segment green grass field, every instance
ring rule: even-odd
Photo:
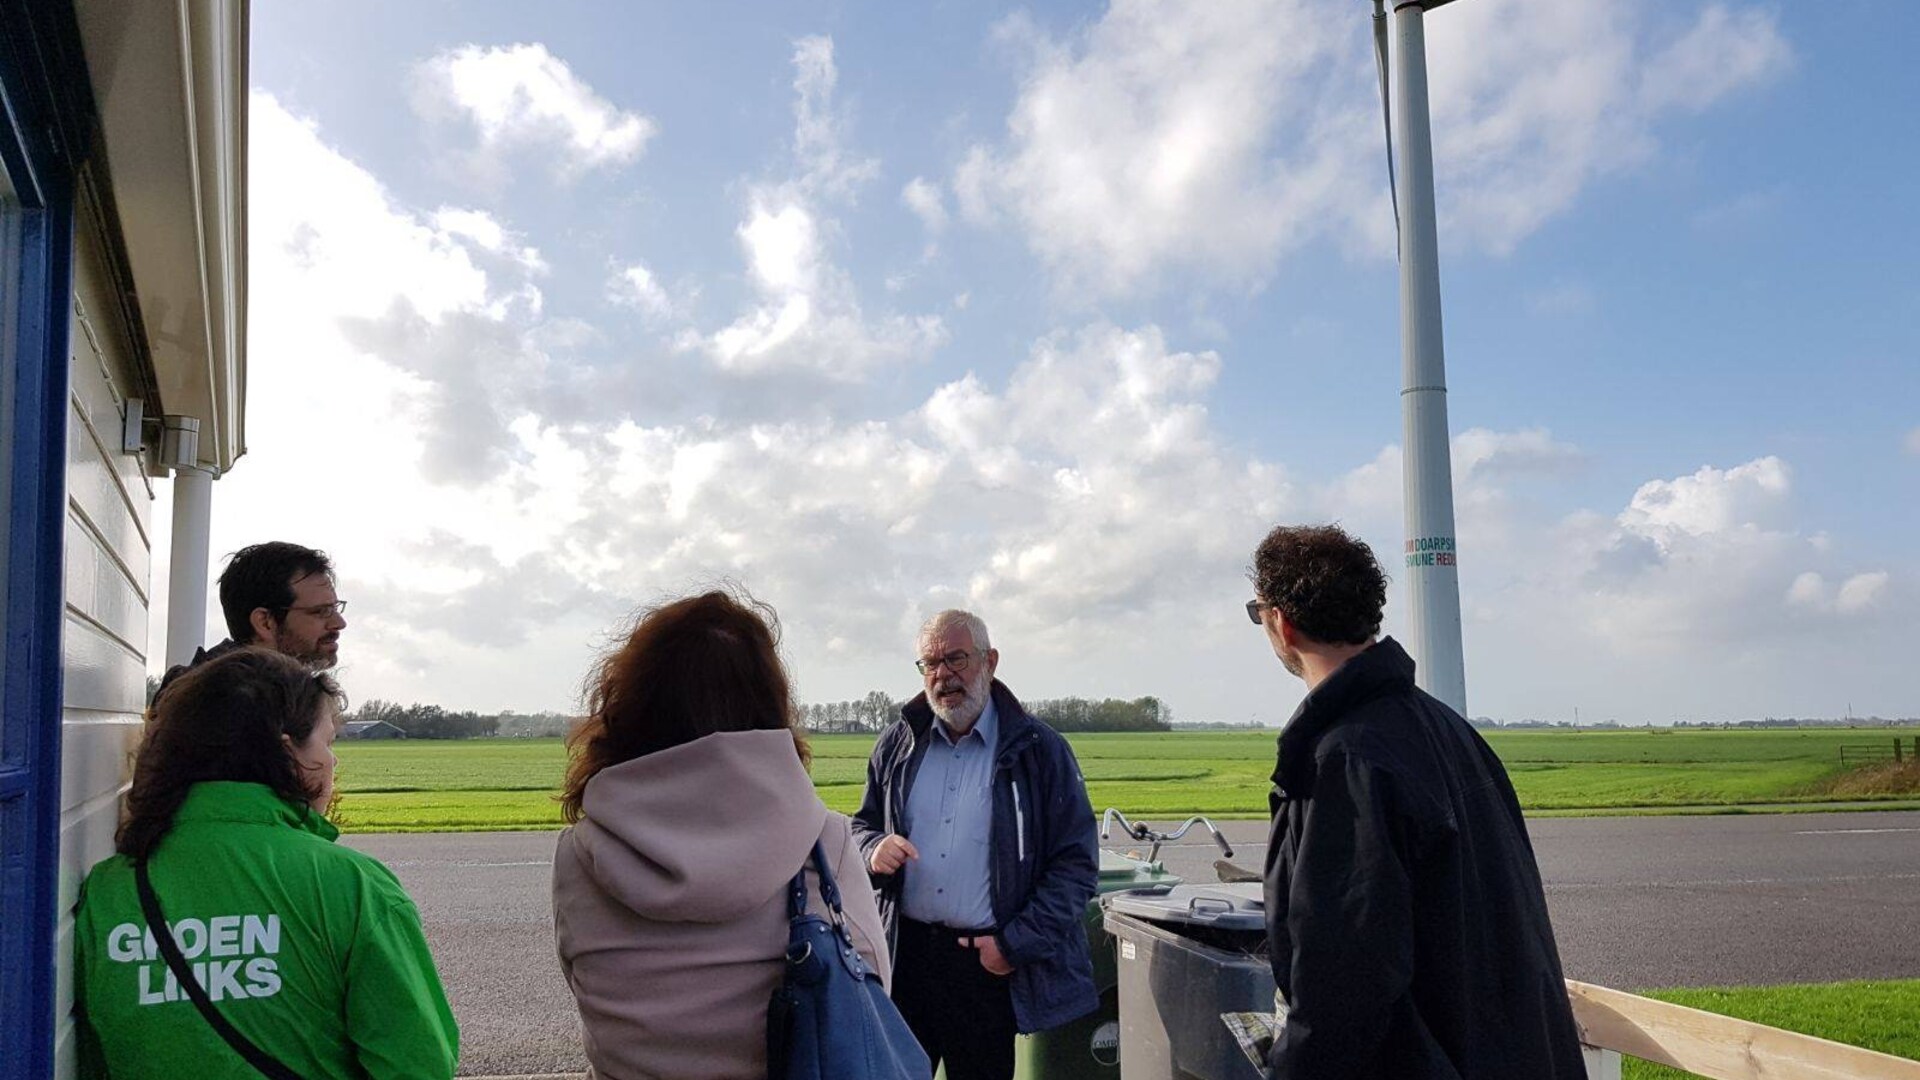
[[[1755,809],[1814,809],[1834,804],[1840,745],[1891,744],[1895,733],[1881,730],[1664,731],[1656,729],[1618,732],[1492,731],[1488,740],[1506,763],[1522,803],[1530,813],[1743,812]],[[556,827],[561,823],[555,797],[566,763],[560,740],[474,740],[338,743],[341,824],[354,831],[442,831]],[[1096,734],[1071,737],[1096,807],[1118,806],[1131,815],[1156,818],[1199,812],[1222,817],[1264,817],[1274,754],[1274,733],[1183,732],[1170,734]],[[815,736],[813,776],[828,807],[848,812],[858,804],[872,736]],[[1885,793],[1868,797],[1870,805],[1920,806],[1912,794]],[[1902,732],[1910,747],[1914,732]]]
[[[1912,1059],[1920,1059],[1920,979],[1734,988],[1706,988],[1650,991],[1645,996]],[[1694,1075],[1670,1068],[1628,1058],[1623,1063],[1623,1080],[1672,1080]]]

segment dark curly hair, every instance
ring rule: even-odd
[[[810,760],[803,732],[795,726],[789,679],[778,655],[778,619],[773,609],[764,603],[716,590],[662,604],[644,611],[625,640],[600,660],[589,678],[586,717],[567,738],[570,761],[560,799],[566,821],[581,819],[587,783],[603,769],[723,731],[790,730],[802,763]]]
[[[192,784],[209,781],[235,781],[265,785],[290,803],[305,804],[317,794],[281,738],[305,743],[331,704],[335,713],[345,705],[336,682],[273,650],[249,646],[191,668],[157,700],[137,754],[123,819],[116,835],[116,850],[138,861],[145,860],[168,831]]]
[[[1323,644],[1363,645],[1379,634],[1389,579],[1369,546],[1335,525],[1315,526],[1282,526],[1274,528],[1259,545],[1249,575],[1261,603],[1272,605],[1308,638]]]

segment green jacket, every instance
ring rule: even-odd
[[[414,905],[390,870],[373,858],[334,843],[339,831],[307,806],[287,803],[262,784],[207,782],[194,785],[149,863],[154,890],[181,950],[217,1008],[243,1035],[303,1078],[447,1078],[454,1073],[459,1038]],[[118,854],[96,865],[83,886],[75,926],[80,1072],[84,1078],[258,1078],[258,1074],[228,1047],[176,984],[145,928],[130,860]]]

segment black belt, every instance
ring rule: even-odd
[[[943,923],[928,923],[902,916],[900,920],[900,929],[902,933],[909,933],[931,940],[949,940],[957,946],[960,938],[969,938],[994,936],[997,932],[997,928],[964,928],[951,926]]]

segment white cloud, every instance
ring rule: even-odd
[[[336,555],[345,594],[380,598],[352,621],[345,675],[354,693],[498,708],[565,706],[587,661],[587,645],[631,602],[726,576],[740,580],[782,608],[798,672],[847,663],[866,689],[875,657],[893,657],[930,604],[981,605],[1029,659],[1054,657],[1043,689],[1072,687],[1082,647],[1131,648],[1158,617],[1202,598],[1208,624],[1226,634],[1246,546],[1292,505],[1291,486],[1278,466],[1229,451],[1212,434],[1205,404],[1223,361],[1217,354],[1171,349],[1158,329],[1097,326],[1045,336],[1004,379],[957,375],[894,416],[866,420],[643,417],[573,409],[549,390],[583,376],[566,351],[596,333],[574,322],[549,324],[526,305],[503,304],[533,272],[514,258],[477,259],[517,247],[511,227],[480,214],[409,209],[269,96],[254,98],[255,274],[249,459],[220,485],[216,550],[275,534],[315,543]],[[828,294],[831,276],[796,217],[769,207],[748,265],[758,287],[803,296]],[[628,265],[617,278],[638,305],[658,282]],[[1159,659],[1141,662],[1114,689],[1143,693]],[[315,483],[288,482],[307,462]]]
[[[1795,578],[1787,593],[1787,602],[1794,607],[1814,612],[1843,615],[1857,615],[1871,611],[1880,605],[1889,591],[1892,576],[1886,571],[1863,572],[1848,577],[1835,588],[1819,572],[1807,571]]]
[[[675,317],[679,309],[673,299],[646,265],[636,262],[617,270],[608,284],[608,296],[616,303],[638,308],[651,322],[659,323]]]
[[[1690,476],[1645,482],[1634,494],[1627,509],[1619,517],[1622,526],[1661,542],[1679,534],[1699,536],[1750,527],[1756,528],[1775,517],[1791,488],[1790,473],[1783,461],[1769,455],[1725,471],[1705,465]]]
[[[1477,714],[1565,719],[1576,703],[1588,717],[1640,720],[1704,715],[1725,718],[1782,711],[1787,701],[1811,702],[1804,671],[1860,672],[1865,683],[1878,681],[1916,626],[1899,597],[1903,580],[1894,572],[1848,566],[1847,548],[1825,532],[1796,528],[1790,466],[1771,457],[1645,482],[1622,494],[1626,505],[1611,513],[1562,510],[1565,479],[1593,467],[1586,454],[1539,429],[1508,431],[1472,429],[1452,439],[1470,709]],[[1402,531],[1402,454],[1390,445],[1363,464],[1303,492],[1292,512],[1298,520],[1337,520],[1372,543],[1393,574]],[[1385,629],[1399,635],[1408,604],[1403,576],[1397,573]]]
[[[1571,514],[1545,530],[1521,529],[1495,550],[1478,554],[1482,586],[1492,584],[1519,626],[1555,624],[1623,658],[1771,655],[1793,647],[1794,633],[1806,618],[1840,616],[1863,617],[1882,609],[1896,582],[1887,571],[1845,571],[1842,554],[1825,534],[1794,529],[1791,468],[1777,457],[1763,457],[1728,468],[1704,466],[1687,475],[1645,482],[1613,518],[1586,512]],[[1861,642],[1823,633],[1820,644],[1843,654]],[[1568,633],[1561,632],[1557,648],[1569,648]]]
[[[566,702],[567,687],[524,682],[500,664],[497,648],[509,648],[528,666],[577,664],[578,642],[612,614],[604,590],[590,578],[574,574],[565,507],[584,481],[574,463],[524,419],[541,384],[567,367],[539,347],[538,254],[488,214],[451,208],[423,212],[402,206],[369,172],[324,143],[315,127],[264,93],[255,93],[250,111],[250,274],[248,456],[217,484],[212,544],[216,558],[262,538],[291,538],[327,549],[341,570],[343,594],[356,599],[343,675],[356,697],[381,696],[538,708]]]
[[[1230,0],[1198,6],[1163,0],[1114,0],[1099,21],[1056,39],[1022,16],[1004,22],[1000,35],[1024,57],[1020,91],[1000,145],[974,145],[953,178],[961,208],[976,223],[1012,216],[1063,289],[1129,294],[1194,276],[1240,288],[1260,285],[1276,259],[1320,234],[1386,256],[1393,250],[1376,87],[1361,14],[1342,22],[1306,0]],[[1569,205],[1595,179],[1641,163],[1654,151],[1659,123],[1780,75],[1790,55],[1773,14],[1708,7],[1690,22],[1654,3],[1538,5],[1517,0],[1480,0],[1435,12],[1427,24],[1440,206],[1449,239],[1505,252]]]
[[[901,195],[902,203],[908,207],[920,221],[928,238],[922,252],[922,261],[929,261],[938,254],[938,239],[946,230],[949,220],[943,192],[939,184],[917,176],[904,185]]]
[[[754,296],[748,307],[726,326],[706,334],[690,330],[681,335],[683,347],[701,352],[722,370],[741,375],[780,371],[799,372],[841,381],[856,381],[883,367],[924,359],[948,339],[944,321],[937,314],[868,316],[863,309],[852,276],[833,260],[829,248],[838,234],[838,222],[828,214],[830,201],[850,199],[861,184],[877,173],[878,161],[851,156],[842,145],[846,125],[833,98],[837,77],[831,39],[813,36],[796,43],[794,84],[796,124],[794,174],[783,181],[750,184],[745,218],[735,231]]]
[[[540,43],[494,47],[467,45],[441,53],[415,67],[415,110],[432,119],[457,118],[472,124],[479,141],[477,163],[498,170],[500,154],[528,149],[552,154],[556,171],[564,178],[590,169],[627,165],[638,159],[657,130],[656,122],[644,115],[620,109],[602,97]]]
[[[1721,2],[1707,6],[1691,29],[1649,58],[1639,84],[1640,105],[1650,112],[1672,108],[1698,112],[1747,87],[1776,78],[1792,66],[1793,52],[1778,28],[1776,14],[1760,10],[1734,11]]]
[[[939,185],[922,177],[915,177],[902,189],[902,200],[921,221],[928,233],[936,236],[943,232],[948,222],[948,216],[942,192]]]
[[[575,354],[606,338],[592,325],[547,319],[527,297],[545,264],[508,221],[470,210],[409,208],[270,97],[255,96],[250,455],[217,489],[216,552],[271,534],[311,541],[335,553],[356,606],[345,675],[357,696],[416,697],[456,706],[543,708],[568,704],[597,635],[634,602],[730,576],[780,607],[802,693],[817,700],[912,686],[900,654],[929,607],[977,605],[1007,644],[1008,676],[1022,693],[1180,693],[1198,718],[1254,703],[1277,720],[1295,695],[1238,611],[1250,548],[1275,521],[1342,518],[1389,554],[1399,547],[1400,451],[1392,447],[1323,484],[1225,440],[1208,411],[1222,372],[1237,356],[1173,345],[1158,327],[1097,324],[1045,334],[1021,357],[979,357],[980,367],[856,420],[798,408],[763,417],[703,404],[640,411],[641,394],[613,393]],[[1546,429],[1470,429],[1452,441],[1467,605],[1470,691],[1506,716],[1566,700],[1648,714],[1716,682],[1718,699],[1792,689],[1782,657],[1837,673],[1912,622],[1899,574],[1850,563],[1849,547],[1796,519],[1791,468],[1769,457],[1623,486],[1602,511],[1566,515],[1531,499],[1594,464]],[[637,357],[621,371],[662,369],[678,391],[779,392],[790,370],[854,377],[925,353],[937,322],[887,344],[894,317],[867,318],[835,253],[842,240],[823,173],[796,157],[790,178],[746,185],[738,240],[749,299],[733,325],[685,338],[685,354]],[[645,262],[603,267],[621,300],[685,332],[687,284],[663,284]],[[723,380],[706,370],[730,330],[743,351]]]
[[[1575,446],[1556,440],[1547,429],[1536,428],[1502,432],[1476,427],[1454,436],[1452,442],[1454,472],[1465,480],[1527,472],[1558,472],[1579,462],[1583,456]]]
[[[1722,5],[1709,5],[1697,15],[1653,3],[1535,5],[1518,0],[1453,5],[1427,21],[1439,199],[1453,234],[1494,252],[1507,252],[1549,219],[1567,209],[1583,190],[1598,179],[1641,164],[1657,150],[1656,129],[1671,116],[1703,111],[1738,90],[1759,86],[1783,73],[1790,53],[1772,12],[1753,11],[1730,17]]]
[[[1867,610],[1877,605],[1888,591],[1891,575],[1883,570],[1853,575],[1840,586],[1836,596],[1835,609],[1842,613],[1853,613]]]
[[[1033,248],[1066,282],[1116,292],[1128,290],[1158,271],[1188,269],[1233,276],[1262,273],[1276,250],[1295,240],[1330,173],[1358,171],[1329,166],[1349,150],[1331,131],[1305,132],[1300,155],[1283,161],[1274,153],[1275,129],[1301,120],[1301,104],[1289,91],[1310,76],[1324,73],[1342,36],[1335,21],[1299,2],[1225,2],[1196,5],[1116,0],[1100,20],[1068,41],[1056,41],[1020,16],[1002,25],[1001,36],[1027,55],[1021,95],[1008,119],[1005,147],[974,146],[954,179],[963,210],[977,222],[1006,210],[1021,224]]]
[[[1506,527],[1504,506],[1511,483],[1529,476],[1552,478],[1562,476],[1583,463],[1585,457],[1577,447],[1559,440],[1543,427],[1506,432],[1476,427],[1452,436],[1450,450],[1457,525],[1463,543],[1483,541],[1483,530]],[[1372,460],[1350,470],[1317,489],[1312,504],[1324,517],[1349,523],[1374,536],[1397,536],[1402,531],[1404,464],[1400,445],[1383,447]]]
[[[1786,599],[1789,604],[1798,607],[1818,610],[1831,605],[1830,590],[1823,576],[1817,572],[1807,571],[1797,576],[1788,590]]]
[[[833,99],[839,79],[832,38],[815,35],[797,40],[793,56],[795,101],[795,157],[801,168],[801,183],[808,188],[831,196],[848,198],[879,173],[878,159],[850,156],[845,147],[847,120]]]
[[[819,422],[630,426],[584,441],[590,473],[616,479],[589,494],[581,535],[631,555],[649,580],[684,580],[719,571],[745,580],[808,628],[808,638],[875,655],[893,651],[928,604],[976,604],[1032,654],[1054,654],[1071,628],[1077,647],[1117,640],[1170,609],[1216,594],[1223,612],[1243,587],[1234,570],[1262,528],[1290,507],[1290,486],[1277,466],[1229,454],[1212,436],[1202,401],[1220,370],[1218,355],[1173,351],[1157,329],[1096,326],[1043,338],[1001,387],[968,373],[934,389],[918,407],[891,419],[842,424]]]

